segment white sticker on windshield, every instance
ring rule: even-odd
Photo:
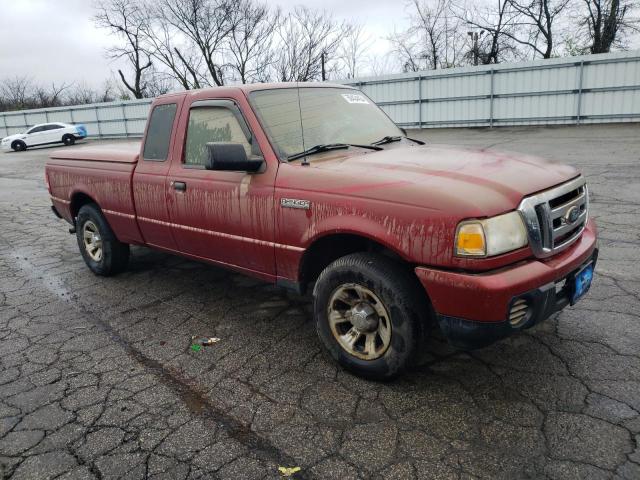
[[[348,103],[353,104],[369,104],[368,100],[362,95],[360,94],[342,94],[342,96]]]

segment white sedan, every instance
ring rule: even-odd
[[[74,125],[58,122],[52,122],[33,126],[23,133],[16,134],[3,138],[0,142],[0,147],[5,150],[12,149],[15,151],[25,151],[28,147],[60,143],[67,145],[73,145],[76,140],[84,139],[88,134],[84,125]]]

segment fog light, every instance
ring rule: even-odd
[[[509,322],[512,327],[519,327],[524,324],[527,318],[527,314],[529,310],[529,305],[525,299],[518,299],[513,303],[509,312]]]

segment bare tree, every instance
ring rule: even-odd
[[[568,5],[571,0],[508,0],[514,10],[520,14],[520,18],[515,21],[515,25],[520,29],[522,33],[504,33],[515,41],[529,48],[536,54],[546,59],[551,58],[554,51],[554,23]]]
[[[104,96],[99,95],[95,90],[85,83],[83,82],[73,86],[67,93],[67,100],[68,104],[73,105],[89,104],[93,103],[97,103],[104,99]]]
[[[631,18],[633,10],[637,8],[638,3],[624,0],[583,0],[587,11],[582,24],[586,29],[590,53],[607,53],[615,46],[624,46],[624,39],[627,34],[640,32],[640,20]]]
[[[267,4],[256,3],[252,0],[241,0],[236,11],[237,19],[233,22],[228,41],[229,67],[243,84],[255,81],[265,81],[269,75],[269,68],[273,62],[272,55],[272,46],[275,32],[280,22],[281,13],[279,9],[270,11]]]
[[[223,49],[228,36],[236,26],[239,18],[237,13],[241,0],[162,0],[157,10],[159,20],[174,29],[191,43],[201,58],[206,72],[206,77],[197,80],[195,88],[199,88],[200,84],[220,86],[224,84],[224,64]],[[198,78],[199,72],[193,70],[191,63],[183,51],[174,46],[172,49],[192,80]],[[170,32],[169,41],[173,40]]]
[[[477,56],[481,64],[496,64],[506,60],[518,57],[518,50],[513,39],[516,32],[515,22],[519,14],[513,9],[509,0],[497,0],[497,2],[479,5],[475,1],[470,4],[454,5],[452,9],[453,14],[469,28],[480,32],[477,47],[472,40],[467,56],[470,62],[472,57]]]
[[[152,64],[150,57],[144,50],[142,44],[143,37],[149,20],[145,10],[140,5],[137,0],[102,0],[97,4],[98,12],[93,19],[97,26],[107,29],[119,37],[124,43],[107,50],[108,56],[113,59],[125,58],[133,71],[133,80],[128,80],[120,68],[118,72],[122,82],[135,98],[144,98],[146,85],[143,78],[145,70],[149,69]]]
[[[175,81],[186,90],[200,88],[204,82],[205,75],[202,71],[202,59],[193,46],[179,40],[169,24],[163,21],[163,15],[156,9],[149,7],[151,20],[144,33],[144,48],[148,55],[164,67],[163,71],[155,71],[155,76],[160,77],[164,76]]]
[[[17,76],[4,79],[0,84],[0,94],[3,98],[9,109],[22,109],[31,108],[35,102],[34,102],[33,98],[35,87],[33,80],[25,76]]]
[[[388,39],[392,44],[394,53],[399,57],[404,71],[416,71],[426,69],[448,68],[460,64],[463,54],[465,34],[460,30],[460,22],[451,12],[451,0],[413,0],[408,4],[411,8],[411,25],[405,32],[395,32]]]
[[[368,67],[372,75],[377,76],[385,75],[397,72],[399,68],[397,60],[391,52],[387,52],[386,54],[379,54],[371,55]]]
[[[391,53],[397,60],[400,64],[403,72],[414,72],[427,69],[428,68],[424,61],[425,59],[423,50],[419,48],[418,42],[413,39],[410,32],[400,32],[394,31],[387,39],[391,45]]]
[[[60,106],[64,103],[63,93],[73,85],[69,83],[64,83],[56,85],[53,81],[49,89],[38,85],[35,89],[35,99],[39,107],[55,107]]]
[[[147,91],[150,97],[155,97],[166,94],[175,89],[175,83],[173,79],[169,76],[162,72],[159,72],[153,69],[149,74],[149,77],[147,83]]]
[[[363,24],[354,24],[348,34],[344,36],[339,48],[338,53],[340,59],[347,78],[357,78],[360,68],[366,61],[366,53],[371,46],[372,41],[366,32]]]
[[[66,83],[60,84],[53,83],[47,87],[41,85],[26,77],[0,78],[0,111],[22,110],[36,108],[43,108],[101,102],[106,102],[114,100],[114,85],[112,81],[106,81],[100,89],[95,89],[84,83],[76,85]]]
[[[125,86],[124,88],[116,81],[109,79],[104,81],[101,85],[95,92],[94,97],[94,101],[98,103],[111,102],[117,99],[124,100],[131,100],[130,92]]]
[[[282,81],[308,81],[321,78],[323,56],[328,65],[334,58],[343,37],[351,32],[351,26],[345,22],[338,22],[331,15],[324,11],[315,11],[303,6],[298,6],[294,10],[284,17],[278,28],[278,40],[274,46],[276,57],[274,67],[277,78]]]
[[[413,6],[416,14],[411,30],[420,38],[422,57],[428,62],[430,69],[436,69],[440,67],[442,61],[443,49],[448,39],[448,29],[444,22],[447,20],[447,8],[448,4],[447,0],[437,0],[434,5],[423,0],[413,0]]]

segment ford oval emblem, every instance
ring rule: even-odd
[[[578,219],[580,215],[580,210],[578,206],[572,206],[571,208],[567,210],[563,218],[565,224],[571,224],[575,223]]]

